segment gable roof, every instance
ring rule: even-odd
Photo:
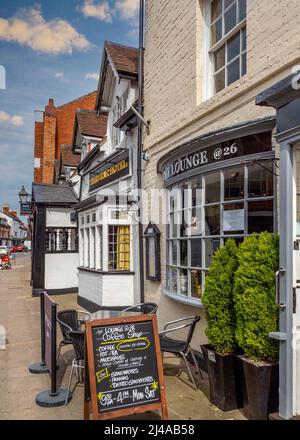
[[[106,77],[110,75],[114,72],[120,77],[138,79],[138,68],[139,52],[137,48],[122,45],[108,41],[105,41],[102,60],[95,107],[96,111],[100,109],[102,103]],[[109,65],[111,69],[108,69]]]
[[[107,113],[102,112],[98,115],[96,111],[88,110],[78,110],[76,114],[77,121],[79,129],[82,135],[84,135],[102,138],[104,137],[107,131]]]
[[[120,74],[124,74],[136,76],[138,75],[138,49],[131,47],[118,44],[106,41],[104,46],[107,53],[109,59],[112,63],[116,71]]]
[[[62,205],[69,205],[77,202],[77,198],[71,188],[67,185],[42,184],[38,184],[34,183],[32,187],[33,199],[35,203],[45,204]]]

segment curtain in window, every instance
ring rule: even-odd
[[[128,226],[120,226],[118,227],[117,238],[117,270],[124,270],[129,271],[130,269],[130,227]]]

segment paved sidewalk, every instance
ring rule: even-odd
[[[5,350],[0,350],[0,420],[6,419],[44,419],[53,420],[66,419],[79,420],[83,418],[83,385],[77,385],[71,402],[66,406],[48,409],[38,407],[35,403],[35,398],[38,393],[50,388],[50,380],[48,375],[33,375],[29,373],[28,366],[33,362],[40,361],[40,337],[39,298],[31,298],[30,277],[30,254],[21,254],[16,256],[16,262],[12,270],[0,271],[0,324],[6,328],[7,336],[7,346]],[[208,395],[208,383],[206,375],[204,380],[199,380],[199,392],[183,382],[188,379],[183,372],[181,380],[176,377],[177,366],[170,364],[165,370],[165,380],[166,384],[169,418],[175,420],[216,420],[233,419],[240,420],[244,419],[243,415],[238,411],[224,413],[210,403],[206,396]],[[71,349],[64,348],[58,376],[59,383],[66,388],[70,370],[70,364],[73,354]],[[78,308],[76,301],[76,295],[65,295],[54,297],[60,308]],[[140,419],[153,419],[160,418],[159,414],[152,413],[133,417]]]

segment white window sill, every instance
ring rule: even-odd
[[[201,300],[195,300],[190,298],[184,297],[186,296],[171,293],[171,292],[164,288],[161,289],[161,290],[164,295],[173,300],[177,302],[197,308],[203,308],[203,305]]]

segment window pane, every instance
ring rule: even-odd
[[[205,176],[205,196],[206,204],[218,202],[220,201],[220,173],[219,172],[215,173],[209,174]]]
[[[227,85],[229,85],[236,81],[240,78],[240,58],[237,59],[228,65],[227,70]]]
[[[205,242],[205,268],[209,268],[213,256],[215,252],[220,246],[220,240],[218,239],[206,239]]]
[[[189,235],[190,235],[190,231],[192,222],[192,214],[191,209],[187,209],[183,211],[182,210],[181,216],[180,233],[180,237],[185,237]]]
[[[176,240],[172,240],[170,243],[170,264],[173,265],[177,265],[177,242]]]
[[[167,289],[174,293],[177,293],[177,269],[172,268],[168,268],[167,277]]]
[[[239,22],[245,19],[246,17],[247,7],[246,0],[239,0]]]
[[[244,203],[235,203],[233,204],[228,204],[224,205],[223,218],[223,231],[225,235],[238,234],[245,234],[245,218]]]
[[[109,226],[109,247],[108,264],[109,270],[126,271],[130,270],[130,226]]]
[[[180,240],[180,265],[183,266],[187,266],[188,264],[188,253],[187,240]]]
[[[200,206],[192,208],[192,218],[191,225],[188,232],[190,236],[202,235],[204,231],[203,232],[203,228],[202,211],[203,213],[202,207],[198,207]]]
[[[263,165],[267,170],[263,168],[257,164],[253,166],[248,166],[248,170],[249,178],[248,176],[249,184],[249,197],[262,197],[273,196],[273,163],[263,163]]]
[[[221,14],[222,8],[222,0],[213,0],[212,4],[211,5],[211,13],[212,21],[213,21]]]
[[[237,35],[229,40],[228,39],[227,48],[227,62],[229,62],[233,59],[239,55],[240,51],[240,33],[237,34]]]
[[[225,35],[232,29],[236,26],[237,22],[236,3],[235,3],[225,12],[224,16],[225,28]]]
[[[225,9],[230,5],[232,4],[234,0],[224,0],[224,7]]]
[[[202,204],[203,204],[203,194],[202,181],[202,177],[197,177],[193,179],[192,179],[191,183],[192,195],[192,206],[198,206]]]
[[[215,88],[215,93],[217,93],[225,88],[225,69],[223,69],[223,70],[214,76]]]
[[[264,231],[273,232],[273,200],[267,200],[265,201],[253,202],[249,202],[248,207],[248,233],[250,234],[255,232],[259,233]]]
[[[220,207],[218,206],[210,206],[205,208],[205,219],[206,231],[206,235],[219,235],[220,233]]]
[[[211,27],[211,44],[213,45],[217,43],[222,37],[222,17],[216,21]]]
[[[191,295],[193,298],[198,299],[202,297],[202,272],[200,271],[191,270]]]
[[[244,28],[241,30],[242,38],[242,51],[246,50],[247,40],[246,28]]]
[[[188,271],[185,269],[180,269],[180,294],[187,296],[188,294]]]
[[[225,64],[225,46],[224,46],[220,48],[222,49],[217,50],[214,54],[215,64],[215,71],[217,71],[222,68]]]
[[[201,257],[202,253],[202,240],[200,239],[192,239],[190,243],[191,243],[191,267],[202,267],[202,261]]]
[[[235,168],[231,170],[224,171],[224,181],[225,179],[224,186],[225,184],[224,191],[224,200],[230,200],[244,198],[244,167],[238,167],[240,168]]]
[[[241,75],[244,76],[247,72],[247,59],[246,54],[243,54],[242,57],[242,70]]]

